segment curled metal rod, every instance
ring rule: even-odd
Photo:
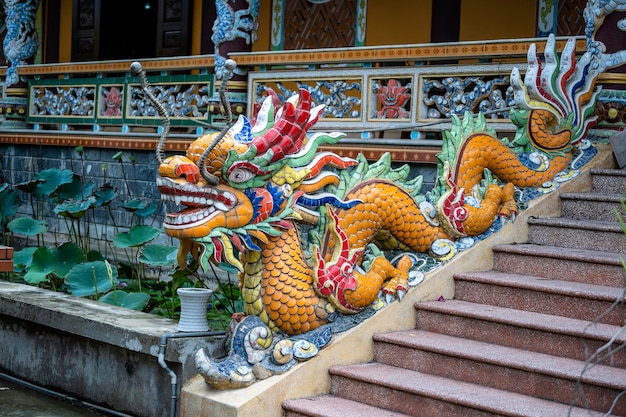
[[[232,123],[232,110],[226,94],[226,87],[228,80],[232,75],[236,67],[236,61],[229,59],[225,62],[222,82],[219,89],[219,96],[225,112],[227,120],[226,124],[220,132],[207,148],[203,152],[198,162],[199,169],[202,176],[209,185],[217,185],[219,181],[216,176],[208,172],[206,168],[206,160],[209,154],[218,143],[223,139],[225,135],[231,127]]]
[[[162,104],[153,93],[151,88],[148,83],[146,74],[139,62],[133,62],[130,67],[131,73],[136,76],[138,76],[141,82],[142,90],[155,107],[159,115],[162,119],[162,129],[156,150],[156,157],[159,163],[162,163],[165,158],[164,149],[164,145],[170,130],[170,119],[168,113]]]

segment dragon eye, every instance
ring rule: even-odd
[[[242,183],[254,177],[255,175],[254,173],[245,169],[239,168],[237,168],[232,171],[229,176],[229,180],[236,183]]]

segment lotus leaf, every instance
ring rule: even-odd
[[[74,173],[70,170],[64,169],[62,170],[53,168],[45,170],[39,172],[36,176],[37,179],[42,180],[35,188],[33,193],[36,197],[49,196],[57,190],[61,185],[70,183],[73,181]]]
[[[100,207],[108,204],[116,198],[118,194],[114,188],[107,184],[106,184],[97,191],[94,194],[96,198],[95,206]]]
[[[15,190],[9,189],[8,184],[3,184],[0,188],[0,226],[4,226],[8,223],[9,219],[15,215],[19,207],[20,203],[20,199]]]
[[[177,263],[177,247],[165,245],[147,245],[141,249],[141,253],[137,260],[149,266],[156,267],[174,265]]]
[[[14,268],[16,272],[20,272],[21,270],[29,268],[32,262],[34,252],[39,248],[35,247],[27,247],[19,251],[15,251],[13,259],[14,263]]]
[[[53,272],[56,275],[60,277],[65,277],[71,269],[74,266],[84,261],[84,256],[82,251],[75,243],[69,242],[64,244],[53,250],[58,260],[57,265]]]
[[[81,218],[90,207],[95,203],[96,199],[93,195],[85,200],[68,200],[63,203],[59,204],[54,208],[54,212],[63,216],[75,219]]]
[[[148,202],[140,200],[141,199],[133,199],[126,202],[124,202],[120,203],[120,207],[121,207],[131,212],[133,212],[146,208],[147,205],[148,207]]]
[[[140,218],[144,218],[148,217],[152,215],[156,212],[156,206],[154,202],[150,202],[146,207],[142,209],[138,209],[138,210],[134,212],[134,215]]]
[[[57,192],[57,197],[54,202],[73,199],[80,200],[84,200],[92,194],[95,183],[92,181],[88,181],[87,183],[83,183],[83,181],[79,175],[73,173],[73,177],[71,182],[59,186]]]
[[[83,263],[74,266],[65,277],[65,281],[72,295],[79,296],[90,296],[99,293],[105,293],[112,289],[118,283],[117,276],[117,270],[104,261],[89,262]]]
[[[58,264],[58,260],[54,252],[45,247],[39,247],[33,254],[31,263],[27,273],[24,275],[24,279],[27,283],[35,285],[47,281],[49,274],[53,273]]]
[[[150,295],[142,292],[136,293],[127,293],[120,290],[116,290],[108,293],[98,300],[101,302],[140,311],[147,305],[150,299]]]
[[[128,232],[118,233],[113,240],[114,245],[120,248],[136,247],[146,243],[157,237],[160,233],[158,229],[154,227],[145,225],[140,225],[132,227]]]
[[[27,236],[32,236],[45,233],[48,230],[46,221],[40,220],[36,220],[30,217],[23,217],[16,219],[12,220],[8,225],[9,230],[15,233],[20,234]]]

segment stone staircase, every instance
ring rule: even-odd
[[[620,258],[626,251],[626,239],[614,213],[615,208],[621,211],[620,195],[626,196],[626,171],[594,169],[592,173],[592,190],[588,193],[565,193],[561,195],[562,218],[529,219],[529,238],[526,244],[497,245],[493,248],[494,269],[486,272],[459,273],[455,275],[455,300],[417,303],[416,329],[374,335],[374,362],[331,367],[331,391],[327,396],[285,401],[283,408],[286,417],[449,416],[626,416],[626,394],[613,404],[616,397],[626,389],[626,347],[626,336],[624,298],[625,275]],[[585,360],[603,346],[602,357],[586,366]]]

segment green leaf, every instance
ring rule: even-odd
[[[82,250],[74,243],[68,242],[53,250],[58,260],[57,265],[53,272],[57,276],[62,278],[66,276],[72,267],[84,261],[84,256]]]
[[[38,248],[36,247],[27,247],[19,251],[15,251],[13,259],[15,268],[18,272],[24,269],[28,269],[32,263],[33,255]]]
[[[143,310],[150,300],[150,295],[142,292],[134,293],[127,293],[120,290],[116,290],[108,293],[99,299],[100,302],[127,308],[139,311]]]
[[[118,233],[113,240],[114,245],[120,248],[136,247],[148,242],[157,237],[160,233],[158,229],[154,227],[145,225],[140,225],[132,227],[128,232]]]
[[[37,179],[42,180],[36,187],[33,193],[36,197],[49,196],[57,190],[61,185],[70,183],[73,181],[74,173],[70,170],[64,169],[62,170],[53,168],[46,170],[40,171],[36,176]]]
[[[115,199],[118,195],[114,188],[107,184],[106,184],[97,191],[94,194],[96,198],[95,206],[98,207],[108,204]]]
[[[92,262],[82,263],[74,266],[65,277],[65,281],[72,295],[79,296],[90,296],[99,293],[104,293],[109,291],[118,283],[117,276],[117,270],[104,261],[96,261]]]
[[[84,200],[92,194],[95,183],[91,181],[84,183],[80,176],[74,173],[73,176],[72,181],[66,184],[60,185],[57,190],[58,198],[53,199],[53,203],[56,203],[60,201],[73,199],[78,200]]]
[[[140,200],[141,199],[133,199],[126,202],[122,202],[118,205],[126,210],[132,212],[143,209],[148,205],[148,202]]]
[[[95,204],[96,199],[93,195],[85,200],[73,200],[75,199],[68,200],[63,203],[59,204],[54,208],[54,212],[68,218],[77,219],[83,217],[87,210],[91,208]]]
[[[118,161],[122,162],[122,151],[120,151],[113,155],[112,159]]]
[[[47,230],[47,225],[45,221],[36,220],[30,217],[24,217],[12,220],[8,225],[8,229],[15,233],[20,234],[27,236],[32,236],[45,233]]]
[[[141,253],[137,260],[149,266],[157,267],[171,265],[175,265],[177,262],[177,252],[178,248],[176,247],[165,245],[146,245],[141,249]]]
[[[35,285],[47,281],[47,276],[54,271],[57,266],[58,260],[54,252],[45,247],[39,247],[33,254],[33,258],[27,273],[25,274],[24,279],[27,283]]]
[[[22,191],[26,192],[27,193],[33,193],[39,184],[43,182],[43,181],[44,180],[35,178],[35,179],[25,182],[17,184],[16,187]]]
[[[138,209],[138,210],[134,212],[134,215],[140,218],[144,218],[148,217],[152,215],[156,212],[156,206],[154,202],[150,202],[150,203],[146,205],[146,207],[142,209]]]
[[[104,257],[99,251],[95,250],[90,250],[86,255],[86,260],[90,262],[93,261],[104,261],[105,259]]]
[[[7,184],[3,184],[0,188],[0,227],[4,227],[8,223],[9,219],[15,215],[20,205],[20,200],[18,195],[16,191],[9,188]]]

